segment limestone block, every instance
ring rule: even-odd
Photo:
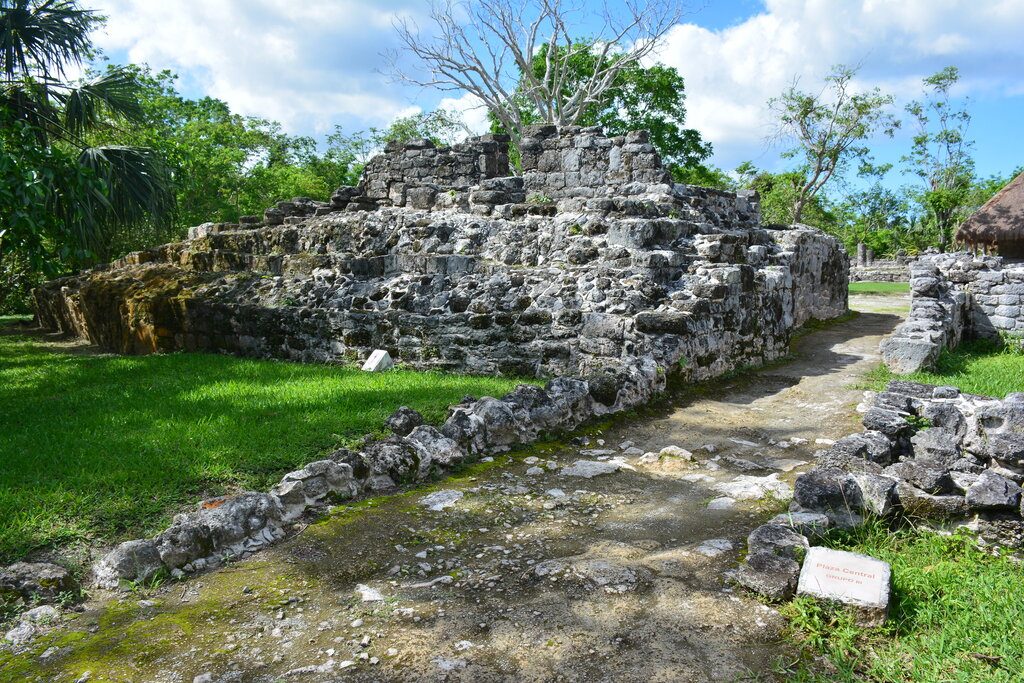
[[[378,349],[373,351],[362,367],[362,371],[373,372],[381,372],[389,370],[394,367],[394,363],[389,353],[385,350]]]

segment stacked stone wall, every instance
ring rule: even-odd
[[[891,337],[883,341],[881,348],[884,362],[894,371],[903,374],[933,367],[943,349],[957,347],[964,338],[1024,338],[1024,265],[1004,263],[1000,257],[979,257],[963,252],[925,255],[911,265],[911,311],[907,321],[898,326]]]

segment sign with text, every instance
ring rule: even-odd
[[[797,593],[840,602],[874,611],[879,611],[883,620],[889,604],[891,571],[888,563],[863,555],[820,547],[812,547],[807,552],[800,574]]]

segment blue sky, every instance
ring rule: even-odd
[[[785,167],[778,148],[765,144],[772,124],[764,103],[798,77],[803,88],[814,89],[833,64],[862,64],[858,84],[865,88],[877,86],[897,97],[899,106],[920,95],[920,79],[951,63],[961,68],[962,80],[957,95],[969,99],[977,169],[981,175],[1005,174],[1024,163],[1024,0],[709,0],[689,2],[685,16],[668,34],[656,59],[677,68],[686,79],[690,126],[698,128],[715,146],[714,164],[729,170],[745,159],[775,171]],[[397,45],[391,22],[397,17],[410,17],[424,25],[424,0],[172,0],[92,0],[109,22],[94,38],[113,62],[136,61],[177,72],[187,95],[208,94],[226,101],[238,112],[279,120],[289,132],[321,135],[339,124],[349,131],[387,124],[393,117],[442,105],[462,111],[470,125],[479,125],[483,114],[468,97],[400,86],[380,72],[384,67],[382,52]],[[879,160],[896,162],[909,146],[909,129],[892,140],[875,141]],[[888,183],[910,182],[894,172]],[[583,18],[580,33],[588,32]]]

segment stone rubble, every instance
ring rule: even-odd
[[[863,420],[866,431],[840,439],[816,454],[817,466],[796,479],[790,511],[753,530],[748,540],[749,557],[730,577],[747,588],[775,600],[791,597],[803,552],[829,528],[856,526],[868,515],[887,517],[897,515],[932,523],[962,525],[978,533],[987,542],[1011,548],[1024,548],[1024,393],[1011,394],[1002,400],[965,394],[952,387],[938,387],[897,380],[873,398]],[[872,624],[888,604],[873,605]]]

